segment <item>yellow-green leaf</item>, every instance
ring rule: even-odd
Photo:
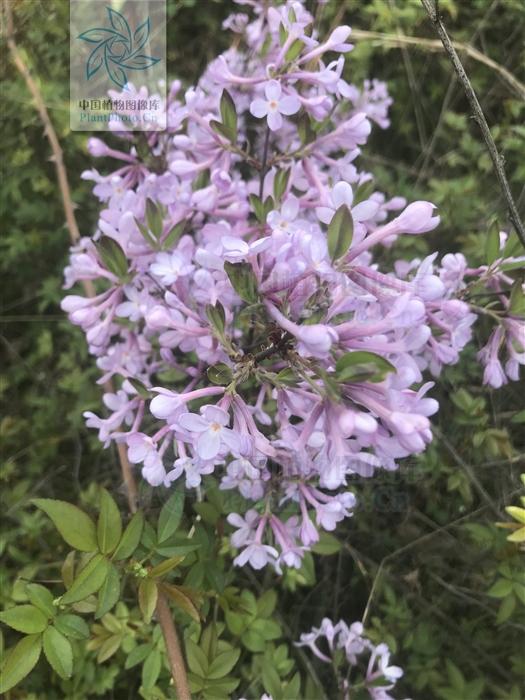
[[[165,560],[150,570],[148,575],[152,578],[157,578],[162,576],[166,574],[178,566],[185,558],[184,554],[181,556],[174,556]]]
[[[33,499],[32,503],[46,513],[50,518],[67,544],[80,551],[87,552],[97,551],[98,547],[95,525],[89,516],[77,507],[64,501],[51,499]]]
[[[119,510],[115,502],[106,489],[102,489],[101,495],[100,510],[97,526],[97,537],[100,550],[103,553],[110,553],[116,548],[120,540],[122,533],[122,523]]]
[[[64,679],[71,677],[73,669],[73,653],[71,644],[67,638],[54,627],[50,625],[43,634],[43,647],[45,655],[49,663],[59,676]]]
[[[505,508],[505,509],[508,514],[517,521],[521,523],[525,524],[525,509],[515,506],[509,506]]]
[[[56,608],[53,604],[53,596],[47,588],[39,584],[32,583],[26,586],[26,592],[31,603],[41,610],[44,615],[48,618],[53,617],[57,612]]]
[[[5,693],[19,683],[23,678],[29,674],[36,664],[40,656],[42,644],[42,634],[35,634],[23,637],[8,654],[2,667],[2,671],[0,675],[0,693]]]
[[[149,623],[156,607],[158,595],[157,584],[153,579],[146,578],[141,581],[139,585],[138,597],[139,599],[139,606],[145,622]]]
[[[6,610],[0,614],[0,621],[6,625],[20,632],[27,634],[42,633],[48,624],[48,619],[43,612],[33,605],[19,605]]]
[[[200,621],[199,613],[193,602],[187,592],[187,591],[175,585],[163,583],[162,585],[162,589],[172,602],[196,621]]]
[[[67,592],[61,597],[61,602],[65,604],[81,601],[99,590],[105,580],[109,570],[109,561],[100,554],[96,554],[81,571],[75,579]]]

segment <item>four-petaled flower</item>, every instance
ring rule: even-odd
[[[267,117],[268,127],[273,131],[278,130],[282,125],[282,115],[292,115],[299,111],[301,104],[298,98],[294,95],[290,95],[282,97],[282,91],[280,83],[275,80],[270,80],[265,87],[265,95],[266,99],[258,98],[252,101],[250,107],[250,111],[252,115],[258,118]]]

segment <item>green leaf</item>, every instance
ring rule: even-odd
[[[135,390],[140,398],[147,400],[151,399],[153,396],[152,392],[139,380],[135,378],[131,377],[127,377],[128,382],[132,385]]]
[[[242,615],[238,613],[231,611],[226,611],[225,616],[226,623],[230,631],[236,636],[240,636],[246,626],[245,621]]]
[[[266,223],[266,214],[264,205],[260,197],[254,194],[250,194],[249,199],[252,209],[257,219],[261,223]]]
[[[48,624],[48,618],[41,610],[33,605],[19,605],[6,610],[0,614],[0,621],[6,625],[20,632],[27,634],[33,634],[43,632]]]
[[[496,620],[497,624],[501,624],[510,618],[516,606],[516,599],[514,595],[509,595],[503,599],[501,603],[497,613]]]
[[[11,689],[30,673],[36,664],[40,656],[42,645],[42,634],[34,634],[23,638],[18,642],[14,648],[10,650],[2,666],[2,671],[0,675],[0,693],[4,693]]]
[[[224,269],[234,289],[241,299],[249,303],[254,303],[258,301],[257,281],[251,265],[245,262],[239,263],[233,263],[226,261],[224,264]]]
[[[142,644],[137,646],[129,653],[124,666],[126,670],[131,668],[143,662],[144,660],[152,650],[152,644]]]
[[[220,653],[214,658],[209,667],[207,678],[212,679],[217,679],[222,678],[230,672],[238,661],[241,649],[232,649]]]
[[[182,516],[184,504],[184,494],[179,491],[175,491],[165,503],[160,512],[157,527],[157,533],[158,543],[164,542],[176,531],[180,523]]]
[[[511,290],[510,299],[509,310],[512,315],[525,316],[525,295],[523,292],[522,284],[520,280],[516,280],[513,285]]]
[[[95,620],[100,618],[112,609],[119,599],[120,595],[120,576],[118,571],[114,564],[110,563],[107,576],[99,591],[97,608],[95,614]]]
[[[54,627],[60,632],[67,637],[79,640],[89,638],[89,628],[87,624],[80,616],[72,614],[61,614],[56,617],[54,621]]]
[[[249,650],[253,652],[264,652],[266,645],[266,641],[262,635],[258,632],[250,628],[243,633],[241,637],[241,641],[247,648]]]
[[[154,686],[160,674],[162,658],[159,650],[154,648],[145,659],[142,670],[142,684],[144,688],[149,689]]]
[[[158,247],[158,242],[152,232],[148,228],[147,226],[142,223],[135,217],[134,218],[135,224],[148,245],[156,250]]]
[[[305,45],[300,39],[295,39],[290,46],[287,51],[284,59],[288,62],[295,60],[299,56]]]
[[[338,382],[357,381],[364,380],[376,382],[382,381],[388,372],[396,372],[395,367],[389,361],[377,354],[366,351],[352,351],[345,354],[337,360],[335,377]]]
[[[154,238],[158,242],[161,237],[163,229],[162,213],[158,204],[154,202],[149,198],[146,199],[146,209],[145,216],[148,228]]]
[[[510,594],[513,588],[513,584],[512,580],[502,578],[497,581],[493,585],[487,592],[488,596],[499,598],[503,598]]]
[[[34,605],[48,618],[54,617],[57,611],[57,610],[53,603],[53,596],[47,588],[39,584],[31,583],[26,586],[26,593],[31,603]]]
[[[117,546],[120,540],[122,533],[122,523],[120,513],[118,507],[113,499],[106,489],[101,489],[100,511],[97,526],[97,535],[100,551],[105,554],[111,553]]]
[[[186,220],[182,220],[172,226],[166,235],[162,243],[162,250],[171,250],[175,245],[181,237],[185,229],[186,225]]]
[[[131,557],[139,544],[144,524],[144,515],[140,512],[138,512],[133,515],[122,536],[121,540],[113,554],[112,558],[117,561]]]
[[[234,141],[234,134],[229,130],[225,124],[216,120],[210,120],[209,125],[214,131],[225,138],[226,140],[231,142]]]
[[[273,698],[276,699],[282,696],[282,690],[280,677],[276,670],[274,665],[266,661],[262,669],[262,680],[265,691]]]
[[[147,575],[151,578],[158,578],[163,576],[171,571],[179,565],[185,558],[184,554],[183,556],[175,556],[167,559],[151,569]]]
[[[105,580],[109,570],[109,561],[100,554],[96,554],[79,573],[76,577],[71,586],[61,599],[61,603],[66,604],[77,602],[83,600],[100,589]]]
[[[287,188],[290,176],[290,169],[285,170],[279,170],[276,174],[274,180],[273,188],[274,198],[276,202],[279,202],[284,194]]]
[[[225,324],[225,314],[224,309],[221,303],[218,302],[214,305],[210,305],[212,304],[206,306],[206,314],[211,325],[214,330],[220,337],[224,334]]]
[[[337,260],[348,252],[353,239],[353,221],[351,213],[347,206],[343,204],[336,211],[329,225],[327,234],[329,254],[333,260]]]
[[[50,665],[61,678],[66,679],[71,677],[73,669],[73,652],[71,644],[65,636],[54,627],[50,625],[43,634],[43,645],[44,653]]]
[[[228,91],[224,89],[220,101],[220,111],[223,124],[231,135],[230,141],[235,143],[237,139],[237,115],[234,101]]]
[[[98,550],[98,545],[95,525],[89,516],[75,506],[62,500],[46,499],[33,499],[32,503],[37,507],[44,511],[50,518],[66,543],[75,549],[85,552],[91,552]]]
[[[99,649],[97,657],[97,662],[102,663],[107,660],[116,653],[122,644],[123,636],[121,633],[111,635],[108,639],[106,639]]]
[[[256,632],[262,636],[267,641],[277,639],[282,636],[282,631],[280,625],[275,620],[269,619],[257,619],[252,624],[250,628],[251,630]]]
[[[190,639],[186,639],[185,645],[188,664],[189,667],[192,672],[206,679],[207,676],[209,664],[207,657],[201,648],[194,642]]]
[[[214,384],[221,386],[226,386],[230,384],[233,380],[233,375],[232,370],[229,366],[224,363],[219,363],[213,366],[212,366],[207,369],[207,375],[210,381]]]
[[[490,227],[485,240],[485,255],[486,263],[489,265],[500,257],[500,248],[499,227],[496,220]]]
[[[158,594],[157,583],[153,579],[145,578],[140,583],[138,592],[139,606],[145,622],[148,623],[150,622],[156,606],[157,604]]]
[[[127,281],[129,277],[128,272],[128,262],[125,254],[123,250],[116,240],[108,236],[102,236],[99,240],[94,242],[99,257],[104,266],[112,273],[122,281]]]
[[[273,589],[268,589],[257,601],[257,616],[260,618],[269,618],[273,613],[275,609],[277,601],[277,592]]]
[[[332,555],[338,553],[341,549],[341,544],[337,538],[329,533],[323,531],[320,535],[320,538],[318,542],[312,546],[312,551],[317,554],[324,555]]]

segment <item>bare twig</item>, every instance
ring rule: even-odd
[[[457,52],[450,38],[440,17],[435,4],[433,0],[420,0],[431,20],[452,63],[470,105],[475,120],[479,126],[493,165],[501,190],[506,201],[509,217],[523,245],[525,246],[525,228],[522,222],[505,173],[503,156],[500,156],[481,107],[473,88],[460,60]]]
[[[372,41],[376,40],[382,44],[390,44],[392,48],[399,48],[405,46],[412,46],[416,48],[432,51],[443,51],[444,47],[440,40],[434,40],[421,37],[415,37],[402,34],[392,34],[365,30],[353,29],[351,37],[356,40],[364,39],[362,40]],[[467,43],[453,41],[452,45],[457,52],[466,54],[474,60],[490,68],[498,74],[502,79],[515,93],[519,97],[525,100],[525,85],[516,78],[509,70]]]
[[[19,50],[15,38],[11,4],[9,0],[3,0],[7,42],[13,62],[22,76],[33,99],[52,151],[69,235],[72,244],[77,243],[80,238],[80,232],[76,221],[69,183],[63,157],[62,149],[48,112],[44,99],[37,83],[34,79]],[[130,511],[135,512],[137,508],[138,492],[136,484],[124,445],[118,444],[118,450],[120,465]],[[93,284],[89,279],[82,282],[86,296],[93,298],[96,293]],[[114,392],[113,384],[109,381],[104,384],[105,390],[110,393]]]
[[[188,683],[185,665],[180,644],[170,609],[163,592],[159,588],[156,610],[157,619],[161,628],[164,639],[172,677],[176,688],[178,700],[191,700],[191,696]]]

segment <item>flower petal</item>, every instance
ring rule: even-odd
[[[252,115],[258,118],[262,118],[268,114],[268,103],[264,100],[259,98],[252,101],[250,105],[250,111]]]

